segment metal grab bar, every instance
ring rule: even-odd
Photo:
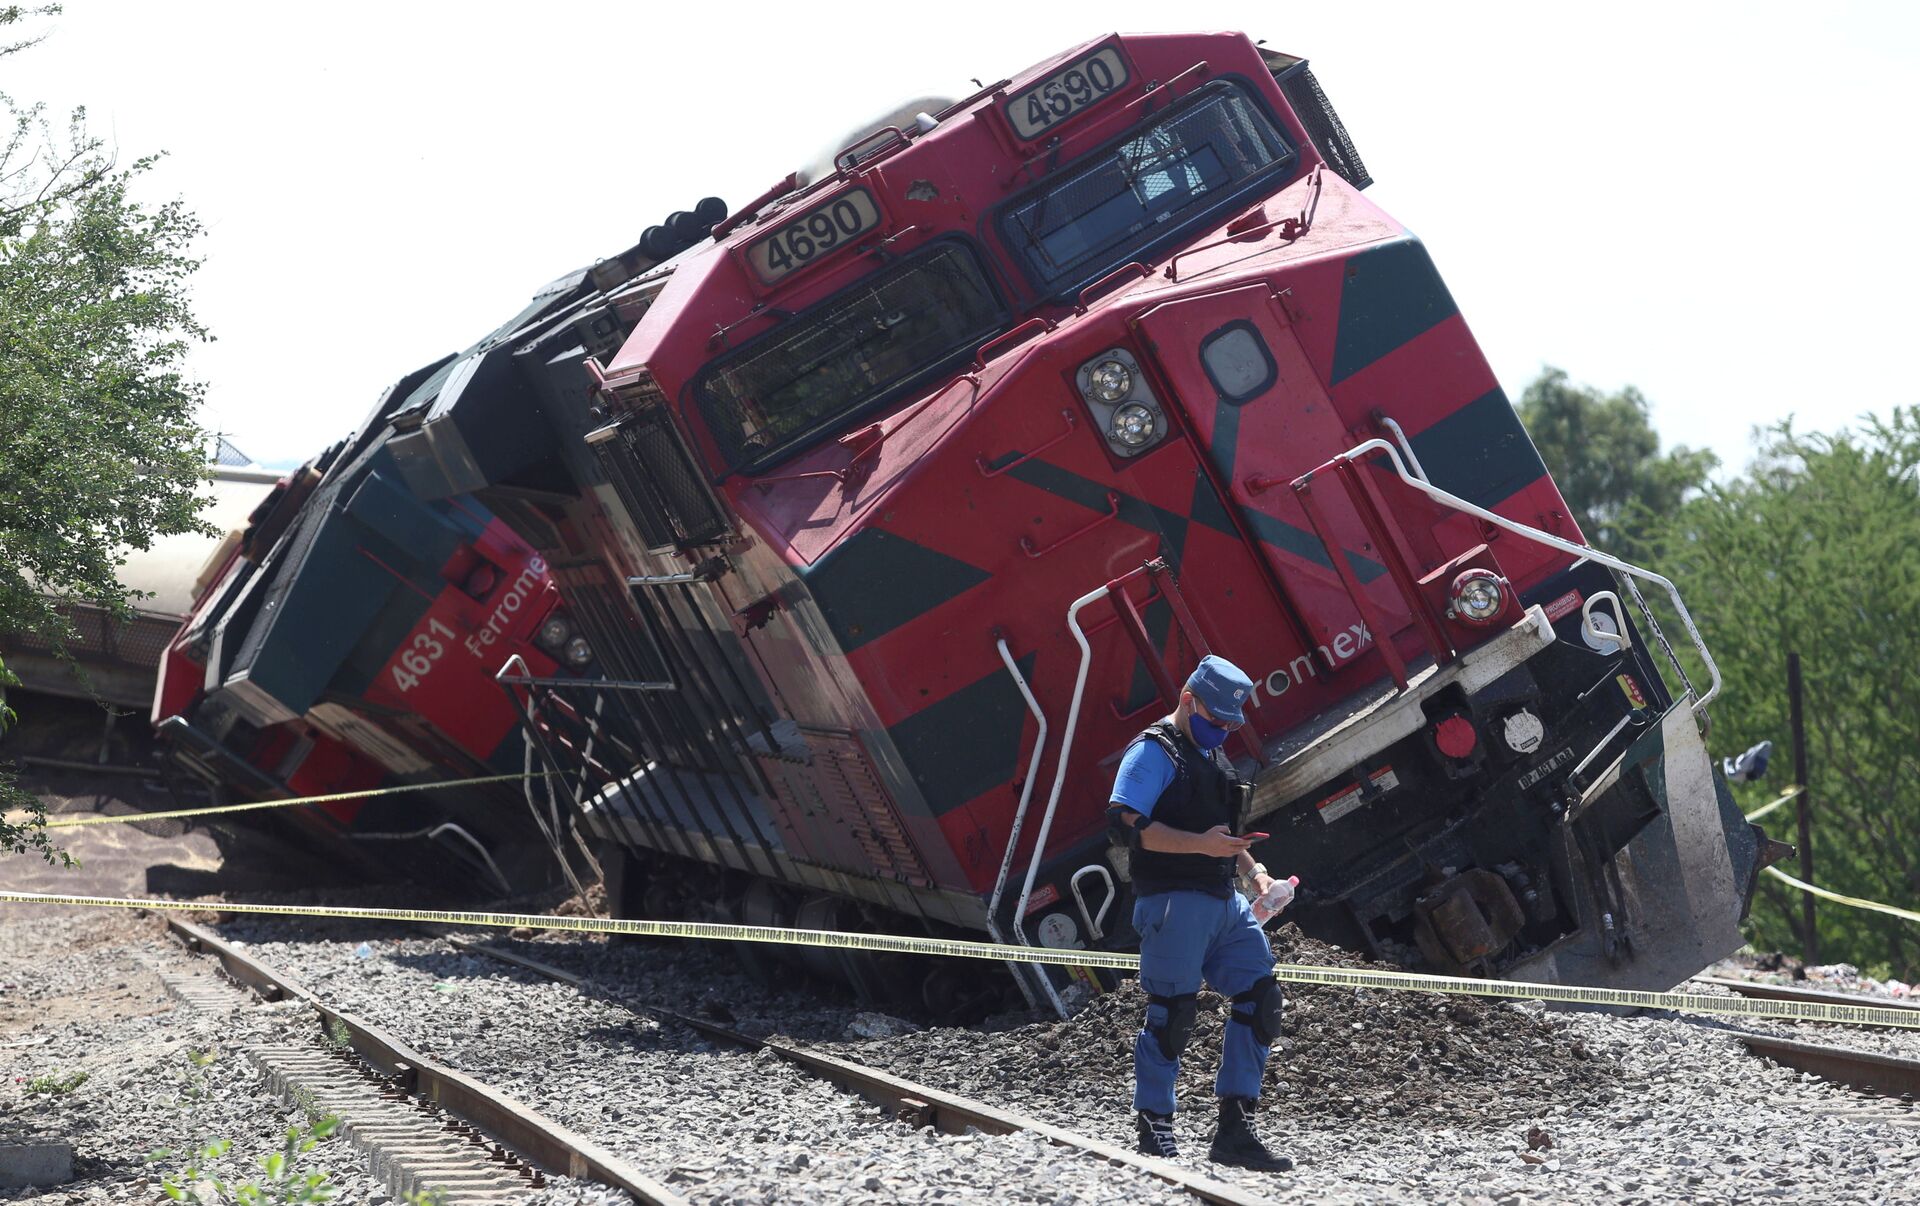
[[[1046,843],[1063,789],[1071,750],[1090,669],[1091,647],[1078,622],[1078,614],[1084,607],[1105,597],[1116,583],[1110,582],[1079,598],[1067,610],[1067,625],[1081,653],[1069,710],[1062,736],[1056,772],[1014,915],[1015,934],[1023,944],[1031,945],[1024,932],[1026,910],[1045,849]]]
[[[1625,621],[1623,606],[1617,593],[1612,591],[1600,591],[1588,598],[1582,608],[1582,632],[1589,642],[1597,646],[1611,644],[1623,649],[1630,648],[1632,643]],[[1594,626],[1592,613],[1594,606],[1603,600],[1611,601],[1618,631],[1614,633],[1609,633]]]
[[[1048,728],[1046,717],[1011,654],[1005,637],[996,640],[999,655],[1037,723],[1037,735],[1006,848],[987,910],[987,929],[996,942],[1004,941],[997,920],[997,911],[1004,892],[1030,800],[1033,786],[1045,748]],[[1052,1005],[1064,1020],[1069,1012],[1043,970],[1033,977],[1042,984]],[[1035,1005],[1024,969],[1008,964],[1030,1005]],[[1016,915],[1015,936],[1022,945],[1030,945],[1019,921],[1024,911]],[[1023,911],[1027,895],[1023,893],[1020,903]]]
[[[1056,324],[1045,318],[1036,316],[985,342],[977,349],[972,368],[975,373],[983,372],[986,365],[997,356],[1037,335],[1052,331]]]
[[[989,459],[983,453],[975,458],[976,467],[983,476],[989,478],[999,476],[1025,463],[1073,435],[1077,427],[1076,417],[1071,409],[1062,408],[1060,412],[1066,424],[1066,430],[1049,438],[1015,459],[996,468],[992,467]]]
[[[1069,886],[1083,920],[1087,925],[1090,944],[1104,938],[1104,922],[1118,895],[1117,888],[1112,875],[1104,864],[1094,863],[1082,866],[1070,877]],[[1089,911],[1081,886],[1081,879],[1097,873],[1105,883],[1107,895],[1097,913]]]
[[[1711,676],[1711,687],[1694,702],[1693,710],[1698,716],[1723,687],[1723,678],[1676,586],[1668,578],[1586,545],[1580,545],[1482,508],[1410,474],[1395,445],[1378,437],[1363,442],[1294,480],[1293,485],[1296,490],[1310,482],[1314,475],[1377,451],[1386,453],[1401,481],[1437,502],[1519,536],[1576,557],[1593,560],[1626,575],[1655,583],[1665,590]],[[1669,659],[1685,683],[1685,670],[1669,649]],[[1641,601],[1643,613],[1656,625],[1650,609]]]
[[[1021,536],[1018,545],[1027,557],[1036,559],[1042,557],[1087,534],[1103,524],[1119,517],[1121,502],[1118,492],[1110,491],[1106,494],[1109,511],[1077,529],[1044,546],[1036,545],[1029,536]]]

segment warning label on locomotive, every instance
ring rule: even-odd
[[[1549,621],[1556,621],[1578,608],[1583,600],[1581,592],[1576,589],[1565,593],[1544,605],[1543,609]]]
[[[1554,770],[1572,760],[1574,756],[1572,748],[1563,748],[1545,761],[1522,775],[1518,781],[1518,787],[1523,790],[1533,785],[1546,777]]]
[[[1360,784],[1356,784],[1320,802],[1317,807],[1322,823],[1330,823],[1357,809],[1365,801]],[[1369,776],[1371,790],[1365,795],[1374,796],[1399,787],[1399,780],[1390,766],[1373,772]]]

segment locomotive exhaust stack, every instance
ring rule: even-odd
[[[500,674],[493,698],[517,720],[515,741],[611,857],[618,906],[838,929],[913,928],[1063,946],[1126,946],[1127,861],[1107,845],[1104,814],[1114,762],[1132,737],[1173,705],[1187,667],[1216,651],[1253,675],[1248,721],[1228,747],[1253,785],[1241,827],[1270,831],[1255,855],[1305,885],[1287,914],[1307,932],[1416,967],[1605,985],[1668,987],[1734,948],[1765,838],[1737,814],[1701,739],[1718,672],[1669,582],[1587,547],[1423,245],[1364,196],[1368,171],[1304,60],[1259,49],[1241,34],[1104,36],[941,108],[862,135],[806,182],[793,175],[737,213],[707,203],[652,230],[634,251],[561,279],[452,369],[434,405],[361,438],[391,446],[397,480],[421,500],[471,496],[539,558],[590,664]],[[1643,584],[1671,603],[1712,682],[1695,687],[1642,598]],[[877,995],[906,972],[850,955],[835,968]],[[1022,965],[1013,977],[1031,1002],[1058,1006],[1066,983]],[[919,987],[936,1004],[980,987],[935,973]]]

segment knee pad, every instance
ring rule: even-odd
[[[1149,1004],[1159,1005],[1166,1010],[1166,1022],[1158,1027],[1149,1020],[1147,1029],[1155,1038],[1165,1059],[1176,1060],[1190,1040],[1196,1025],[1198,1009],[1196,992],[1172,996],[1148,995]]]
[[[1270,1046],[1280,1035],[1284,1004],[1284,994],[1274,977],[1270,975],[1257,981],[1247,989],[1232,998],[1231,1021],[1251,1027],[1257,1044],[1263,1047]]]

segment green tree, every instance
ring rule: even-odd
[[[1679,584],[1725,677],[1724,695],[1711,708],[1713,746],[1729,753],[1770,738],[1784,755],[1789,739],[1785,668],[1788,651],[1802,653],[1814,812],[1815,881],[1843,893],[1904,905],[1920,900],[1920,410],[1900,409],[1835,435],[1802,434],[1783,424],[1761,435],[1756,459],[1744,475],[1708,488],[1672,514],[1653,538],[1655,562]],[[1824,958],[1887,967],[1906,980],[1920,979],[1920,927],[1889,916],[1823,903],[1818,907],[1820,948]],[[1799,949],[1800,894],[1764,875],[1749,924],[1754,943],[1764,949]],[[1780,791],[1791,771],[1744,790],[1749,807]],[[1792,841],[1790,812],[1762,822]]]
[[[1665,515],[1705,483],[1718,461],[1711,452],[1679,446],[1661,454],[1646,400],[1632,385],[1612,394],[1572,383],[1564,371],[1548,366],[1523,392],[1518,412],[1588,541],[1599,549],[1631,557],[1643,552],[1642,535],[1652,517]]]
[[[188,306],[187,281],[199,264],[190,252],[201,226],[179,200],[152,206],[134,197],[135,186],[156,162],[151,156],[123,167],[76,110],[58,132],[41,105],[23,105],[0,93],[6,127],[0,131],[0,630],[38,633],[60,643],[71,636],[61,605],[87,602],[124,616],[135,596],[115,578],[127,550],[148,548],[155,537],[208,529],[198,517],[208,438],[194,420],[202,388],[184,377],[183,363],[191,343],[209,337]],[[32,46],[38,38],[5,39],[16,29],[59,9],[0,6],[0,61]],[[15,821],[0,820],[0,849],[21,850],[28,837]],[[0,773],[0,805],[10,810],[31,805],[10,778]]]

